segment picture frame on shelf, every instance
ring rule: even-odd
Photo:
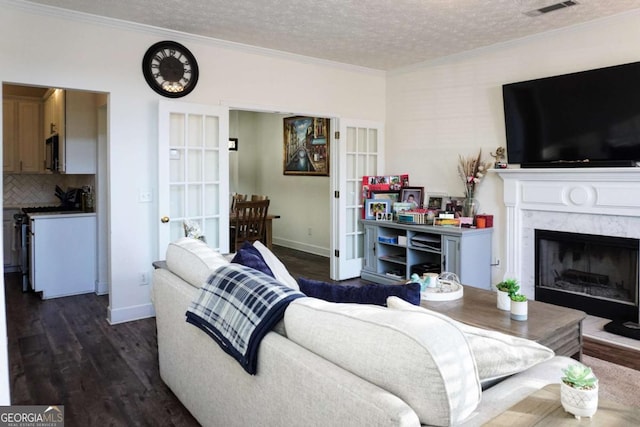
[[[377,214],[381,213],[383,214],[387,214],[391,212],[391,203],[389,199],[367,199],[365,202],[365,219],[371,220],[375,220],[377,218]]]
[[[449,197],[446,206],[446,210],[454,213],[459,216],[461,214],[463,203],[465,199],[466,198],[461,196],[459,197]]]
[[[431,210],[444,210],[446,207],[447,195],[443,193],[428,193],[427,202],[425,208]]]
[[[371,198],[374,199],[387,199],[391,201],[392,205],[400,200],[400,191],[386,190],[372,190],[371,193]]]
[[[405,203],[409,203],[413,206],[412,209],[421,208],[424,203],[424,187],[402,187],[400,194],[400,202]]]

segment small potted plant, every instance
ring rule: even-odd
[[[598,405],[598,380],[590,368],[582,364],[574,364],[562,370],[563,374],[561,381],[561,403],[565,411],[574,415],[579,421],[581,417],[587,417],[591,418],[596,412]]]
[[[510,308],[511,316],[510,316],[512,320],[523,321],[527,320],[528,314],[528,307],[527,298],[524,294],[516,293],[510,296]]]
[[[510,311],[510,297],[518,292],[519,288],[518,280],[512,278],[508,278],[501,282],[496,285],[497,293],[497,308],[506,311]]]

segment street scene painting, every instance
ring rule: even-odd
[[[329,176],[329,143],[330,137],[329,128],[330,118],[302,117],[294,117],[284,118],[284,162],[283,171],[284,175],[298,175]]]

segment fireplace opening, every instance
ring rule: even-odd
[[[584,311],[588,314],[613,320],[617,323],[638,323],[639,317],[638,296],[639,274],[639,239],[572,233],[544,230],[535,230],[535,299],[541,301]]]

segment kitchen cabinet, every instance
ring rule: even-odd
[[[44,299],[94,292],[97,275],[96,234],[96,213],[36,213],[29,215],[31,232],[29,280],[34,291],[41,292]]]
[[[3,171],[9,173],[44,173],[44,142],[42,132],[42,114],[43,106],[40,100],[5,97],[3,101]]]
[[[492,228],[479,229],[405,224],[384,221],[362,220],[365,234],[364,263],[361,278],[378,283],[389,284],[405,283],[413,273],[421,274],[425,272],[451,272],[456,274],[463,284],[488,289],[491,284],[491,270]]]
[[[44,97],[43,120],[43,134],[45,139],[56,133],[60,136],[61,139],[64,139],[65,123],[65,94],[63,89],[51,89]]]
[[[95,174],[97,170],[97,112],[96,95],[92,93],[79,91],[64,91],[65,121],[64,132],[60,138],[60,158],[61,172],[69,174]]]

